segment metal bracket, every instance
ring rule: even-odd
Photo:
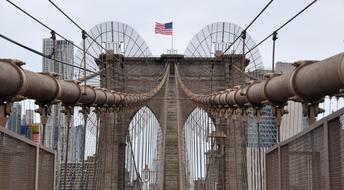
[[[319,102],[315,102],[311,103],[310,102],[306,102],[302,104],[303,108],[303,112],[308,118],[309,125],[313,124],[314,123],[315,123],[317,115],[323,111],[323,110],[319,108]]]
[[[72,127],[70,125],[72,117],[74,114],[74,108],[71,106],[64,106],[64,108],[61,112],[65,114],[67,122],[68,127]]]
[[[46,125],[48,117],[51,113],[51,105],[39,105],[39,108],[35,110],[35,112],[40,114],[40,120],[42,125]]]
[[[9,116],[12,111],[12,107],[13,103],[11,102],[4,102],[0,103],[0,127],[5,127],[6,125],[7,120],[7,116]]]
[[[263,111],[259,108],[257,108],[254,110],[254,114],[256,118],[256,123],[259,124],[261,120],[262,112]]]
[[[90,112],[90,108],[88,107],[82,107],[82,108],[79,112],[83,114],[84,120],[85,121],[86,121],[88,116]]]

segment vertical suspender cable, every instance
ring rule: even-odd
[[[257,122],[257,136],[258,152],[258,160],[259,176],[259,186],[261,190],[262,188],[262,170],[261,166],[262,168],[261,163],[261,148],[260,133],[260,118]],[[257,117],[261,117],[260,115]],[[259,112],[258,114],[260,114]]]
[[[197,151],[197,137],[193,124],[192,120],[191,122],[192,128],[191,127],[192,131],[192,132],[194,139],[194,156],[195,164],[194,166],[195,170],[195,174],[194,178],[196,178],[193,180],[196,180],[198,175],[198,166]]]
[[[150,164],[153,168],[153,150],[155,149],[156,145],[155,137],[156,137],[153,132],[153,122],[152,124],[153,120],[153,115],[150,115],[149,125],[150,127],[149,136],[150,142],[148,146],[150,149],[150,154],[149,158]],[[153,169],[152,167],[151,169]]]
[[[203,180],[203,172],[204,156],[204,131],[203,127],[204,127],[203,117],[203,113],[201,110],[200,114],[201,118],[200,116],[200,127],[199,125],[201,132],[200,130],[201,136],[200,134],[201,142],[201,148],[200,152],[201,158],[201,169],[200,167],[201,173],[201,177]]]
[[[245,42],[246,38],[246,30],[244,30],[243,32],[242,30],[241,37],[243,41],[242,44],[243,44],[242,55],[242,64],[241,69],[244,69],[245,67],[245,50],[246,40]]]
[[[203,185],[205,177],[205,170],[206,166],[205,161],[205,155],[206,147],[205,149],[206,144],[205,131],[205,125],[204,114],[203,110],[199,110],[201,111],[201,120],[200,124],[202,131],[201,130],[202,137],[201,135],[202,141],[202,149],[201,153],[202,157],[202,186],[203,188]]]
[[[145,164],[149,165],[148,164],[148,157],[149,155],[148,144],[149,138],[148,140],[149,125],[148,121],[149,117],[148,119],[149,116],[146,111],[145,118],[145,150],[146,148],[145,155]]]
[[[137,157],[139,154],[140,147],[139,146],[139,135],[138,135],[139,133],[137,125],[138,125],[139,121],[138,115],[136,115],[135,118],[136,118],[136,122],[135,122],[133,127],[134,129],[134,133],[133,137],[135,138],[135,147],[132,157],[133,155],[133,161],[136,165],[136,167],[139,167],[139,162],[136,161]],[[137,173],[135,169],[135,167],[133,168],[135,175],[135,179],[137,179],[138,178]],[[139,111],[138,113],[140,113]]]
[[[144,170],[146,162],[146,135],[145,137],[146,133],[146,125],[145,118],[146,116],[145,111],[144,109],[144,114],[142,116],[142,121],[143,121],[141,126],[142,130],[142,153],[141,157],[142,167],[140,171],[141,172],[141,177],[143,177],[145,176],[142,176],[143,172],[142,171]]]
[[[195,151],[195,135],[193,130],[192,129],[192,122],[189,122],[190,128],[190,132],[192,139],[192,159],[193,171],[192,169],[193,175],[193,180],[197,179],[196,178],[196,166],[195,168],[196,164]]]
[[[143,170],[145,166],[146,156],[146,145],[145,147],[146,141],[146,136],[145,138],[146,133],[146,129],[145,116],[146,118],[145,110],[143,110],[144,114],[143,112],[142,119],[142,125],[140,126],[142,129],[142,156],[141,155],[142,168],[140,172],[142,173]]]
[[[234,164],[235,171],[235,177],[236,175],[235,179],[236,189],[238,186],[238,180],[237,182],[238,178],[237,180],[238,173],[237,162],[237,148],[236,144],[237,145],[236,135],[236,131],[237,125],[236,127],[236,122],[233,118],[232,123],[233,123],[233,127],[232,125],[234,131],[233,133],[234,139],[233,137],[234,141],[233,143],[234,143],[233,147],[234,145],[234,157],[235,163],[234,161],[235,165]],[[224,170],[224,174],[226,172],[225,168]],[[223,182],[224,184],[224,179]]]
[[[272,38],[273,40],[273,44],[272,59],[272,73],[276,72],[275,71],[275,43],[278,38],[277,35],[278,34],[276,30],[275,32],[274,30]]]
[[[193,117],[193,119],[194,129],[196,137],[196,152],[197,168],[197,180],[199,179],[199,175],[200,173],[199,168],[200,170],[199,163],[200,165],[199,152],[199,135],[197,134],[197,130],[195,125],[195,121]]]
[[[86,33],[83,29],[82,31],[82,35],[83,47],[83,55],[84,71],[84,93],[82,94],[86,94],[86,76],[87,78],[86,73],[86,41],[85,41],[87,37]]]
[[[66,190],[67,190],[67,172],[68,166],[67,168],[68,161],[68,157],[69,141],[70,129],[71,125],[72,113],[72,109],[74,108],[66,107],[65,106],[65,111],[67,126],[67,132],[65,154],[64,172],[64,176],[63,185],[64,183],[63,189]]]
[[[81,180],[81,185],[82,189],[84,189],[85,177],[85,160],[86,144],[86,138],[87,126],[87,122],[89,110],[89,108],[85,107],[83,107],[81,111],[83,115],[84,123],[83,139],[82,150],[82,160],[81,173],[82,171]]]
[[[202,175],[202,154],[201,156],[202,152],[201,154],[202,149],[201,144],[202,144],[201,133],[201,126],[197,126],[198,124],[197,122],[199,121],[196,121],[196,125],[197,129],[195,130],[198,130],[198,147],[199,163],[199,179],[201,179]],[[199,112],[197,115],[199,116]]]
[[[142,145],[141,140],[142,142],[141,135],[141,118],[142,110],[140,110],[139,113],[140,113],[138,117],[139,117],[138,120],[138,124],[134,127],[137,129],[137,133],[138,139],[137,138],[138,148],[138,152],[137,159],[135,159],[135,161],[137,160],[137,167],[140,172],[142,166],[140,160],[140,158],[142,153],[141,149],[142,151]],[[139,176],[138,177],[139,179]]]
[[[97,178],[98,167],[99,159],[99,133],[100,117],[100,110],[98,107],[96,110],[96,148],[95,152],[94,167],[94,173],[93,180],[94,178],[94,183],[95,185],[97,181],[96,177]]]
[[[189,149],[187,150],[189,155],[189,162],[190,172],[189,171],[190,180],[189,178],[190,182],[191,182],[193,175],[193,162],[192,147],[192,136],[190,131],[190,127],[188,123],[188,121],[187,121],[185,126],[187,129],[187,138]]]
[[[130,141],[132,141],[131,146],[130,144],[131,148],[132,151],[130,152],[131,160],[130,165],[131,163],[130,167],[131,167],[130,169],[132,178],[130,179],[133,180],[135,179],[135,175],[133,165],[133,159],[131,154],[132,154],[133,151],[135,154],[136,150],[136,143],[135,132],[134,123],[136,122],[136,118],[134,115],[134,122],[132,122],[131,127],[131,137],[129,138],[129,142]],[[132,138],[131,140],[130,138],[131,138]]]

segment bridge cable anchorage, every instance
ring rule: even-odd
[[[73,46],[78,49],[82,51],[82,48],[81,48],[75,44],[71,41],[69,40],[64,36],[57,32],[53,29],[38,19],[36,18],[31,14],[24,10],[20,7],[11,1],[9,0],[5,0],[19,10],[32,19],[41,25],[45,28],[52,32],[53,32],[58,36],[64,40],[68,42]],[[95,59],[97,58],[93,56],[93,55],[88,52],[87,53],[88,55]]]
[[[69,16],[58,6],[51,0],[48,1],[60,12],[70,21],[78,28],[82,31],[85,31],[85,34],[102,49],[106,52],[108,50],[105,48],[90,35],[79,25]],[[119,62],[121,62],[119,58],[116,57],[112,54],[110,54],[113,58]]]
[[[250,23],[244,30],[245,31],[247,31],[253,24],[261,15],[271,4],[274,0],[270,0],[267,4],[259,13]],[[241,36],[238,36],[225,50],[223,53],[224,54],[234,45],[236,41],[240,39]]]
[[[34,49],[24,45],[2,34],[0,34],[0,37],[20,47],[40,56],[62,64],[65,65],[76,68],[82,70],[84,70],[84,68],[62,61],[52,58],[52,56],[48,55],[45,54]],[[88,69],[86,69],[86,71],[92,73],[97,73]]]
[[[259,46],[272,36],[273,36],[275,32],[276,33],[282,29],[295,19],[297,17],[300,15],[309,8],[316,2],[319,0],[315,0],[313,1],[304,8],[291,18],[288,20],[283,24],[275,30],[265,38],[257,44],[247,52],[246,52],[245,56],[246,55]]]

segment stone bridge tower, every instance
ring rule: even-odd
[[[184,148],[182,132],[186,119],[193,110],[197,106],[187,98],[176,79],[176,66],[183,79],[184,84],[195,93],[206,94],[227,88],[233,84],[243,84],[245,80],[240,71],[244,69],[248,62],[243,66],[242,61],[242,56],[233,55],[220,58],[186,58],[182,55],[164,55],[160,57],[138,58],[125,57],[117,55],[102,54],[97,62],[101,71],[101,86],[114,90],[135,93],[146,92],[154,88],[159,82],[166,68],[169,68],[169,76],[163,87],[153,99],[146,103],[158,119],[162,132],[162,153],[159,189],[172,190],[181,190],[186,189],[185,166]],[[117,109],[114,113],[110,111],[102,114],[101,121],[98,153],[99,157],[97,173],[97,189],[124,189],[125,138],[130,120],[140,107],[129,110]],[[225,151],[223,158],[223,165],[220,169],[223,175],[218,184],[220,189],[243,189],[245,185],[245,162],[244,125],[241,118],[221,119],[214,116],[216,129],[223,132],[226,136],[223,144]]]

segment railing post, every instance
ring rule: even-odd
[[[54,160],[53,164],[54,162],[53,167],[54,167],[53,172],[53,190],[57,189],[56,188],[56,177],[57,179],[56,174],[57,170],[55,162],[56,163],[57,162],[56,153],[56,152],[54,152]]]
[[[324,166],[325,188],[326,190],[330,190],[330,170],[329,155],[329,143],[328,126],[328,120],[326,119],[323,124],[324,136],[323,135],[324,141]]]
[[[281,164],[282,166],[281,159],[281,147],[282,146],[278,145],[278,190],[282,190],[282,173]]]
[[[39,180],[39,154],[40,150],[39,143],[40,143],[38,139],[38,142],[36,144],[36,155],[35,170],[35,190],[36,190],[40,189],[38,187],[39,182],[38,184]]]

